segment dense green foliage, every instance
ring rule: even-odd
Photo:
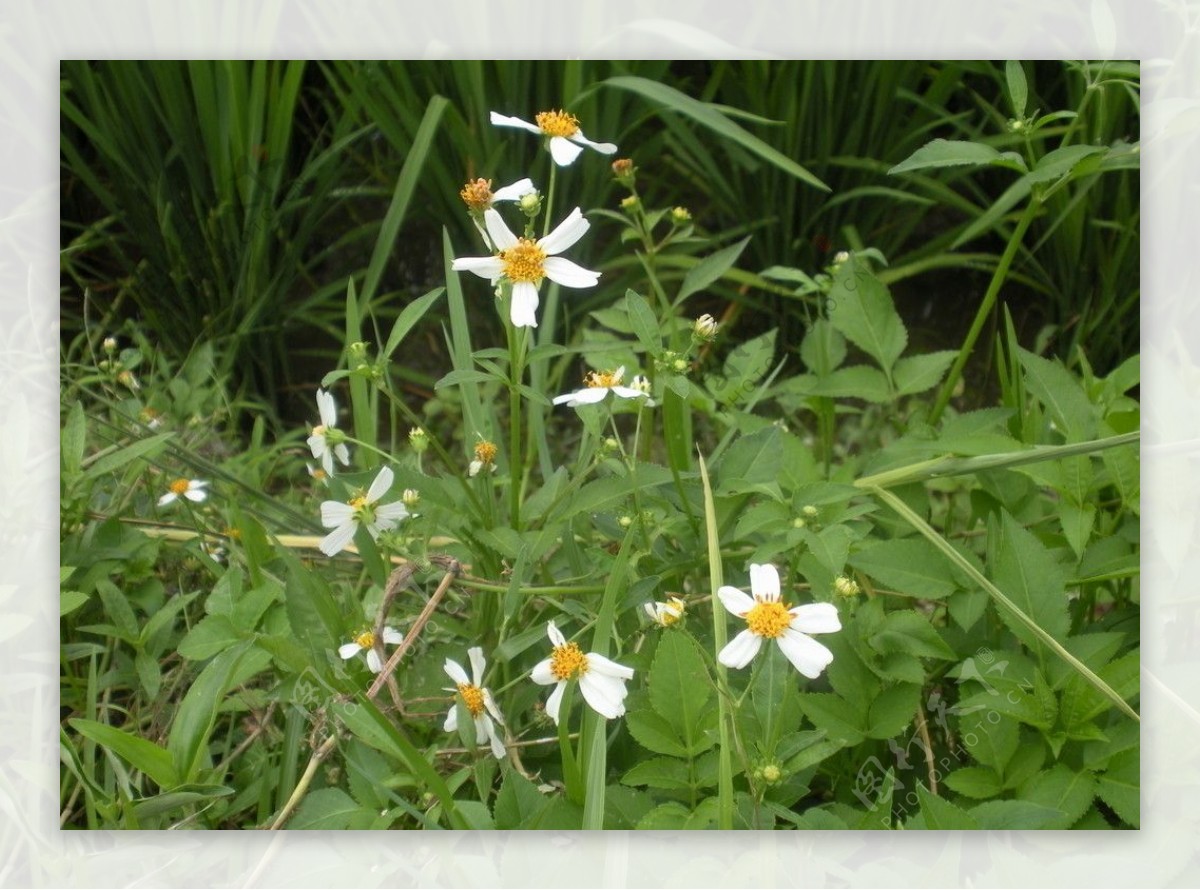
[[[1111,828],[1139,826],[1139,585],[1137,65],[1113,63],[232,63],[63,64],[62,822],[73,828],[518,828]],[[489,112],[522,117],[567,107],[589,138],[621,149],[553,164],[542,136],[488,123]],[[539,191],[518,202],[464,209],[463,181],[484,177],[497,189],[528,175]],[[520,321],[536,287],[536,327]],[[947,317],[929,326],[920,305]]]

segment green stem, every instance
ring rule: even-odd
[[[996,267],[989,285],[962,346],[944,382],[929,416],[929,424],[936,425],[948,403],[955,388],[961,378],[964,367],[987,319],[990,315],[1000,289],[1007,277],[1011,265],[1025,233],[1041,206],[1040,199],[1031,196],[1023,214],[1009,239],[1007,246]]]
[[[523,467],[523,456],[521,450],[521,395],[519,389],[524,372],[524,364],[526,341],[526,329],[513,327],[510,323],[506,328],[509,342],[510,362],[509,409],[510,442],[509,453],[510,485],[510,524],[512,528],[520,530],[520,513],[521,480]]]
[[[578,803],[583,803],[583,791],[578,761],[571,744],[568,724],[574,689],[576,685],[575,681],[569,681],[566,685],[560,704],[559,717],[557,726],[561,760],[566,795],[569,799]]]

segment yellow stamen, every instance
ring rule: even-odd
[[[482,465],[487,466],[492,464],[497,456],[498,450],[495,444],[487,440],[483,440],[474,445],[474,453],[475,457]]]
[[[481,211],[488,209],[492,204],[493,194],[491,188],[491,181],[480,178],[466,183],[459,195],[470,210]]]
[[[561,110],[538,113],[535,118],[536,124],[546,135],[554,137],[570,137],[579,132],[578,119],[573,115]]]
[[[183,496],[189,489],[190,481],[182,477],[171,482],[168,489],[177,496]]]
[[[326,427],[324,424],[320,424],[313,427],[312,432],[312,436],[323,437],[326,431]]]
[[[362,648],[368,650],[372,648],[375,640],[374,633],[368,630],[359,634],[353,641]]]
[[[548,255],[532,239],[520,238],[516,245],[500,253],[500,258],[504,264],[504,276],[513,282],[524,282],[539,283],[544,276],[544,263]]]
[[[682,600],[676,597],[670,597],[663,610],[661,616],[661,622],[664,627],[669,627],[678,622],[682,617],[686,609],[685,604]]]
[[[557,680],[564,681],[580,677],[587,672],[588,668],[587,658],[576,643],[569,642],[554,648],[551,658],[550,670]]]
[[[746,613],[744,617],[751,632],[758,636],[768,638],[776,638],[782,635],[790,625],[793,618],[785,604],[779,601],[772,601],[764,602],[760,601]]]
[[[590,372],[585,376],[584,381],[585,385],[590,388],[596,388],[600,387],[609,388],[620,385],[623,377],[623,370],[619,369],[615,371]]]
[[[484,699],[482,690],[478,687],[474,685],[466,683],[460,683],[457,687],[467,709],[473,717],[478,716],[484,711]]]

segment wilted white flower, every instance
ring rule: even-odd
[[[669,627],[677,623],[684,616],[686,606],[683,600],[678,597],[670,596],[667,602],[656,602],[644,604],[645,610],[652,621],[662,627]]]
[[[841,629],[836,607],[828,603],[815,603],[790,608],[781,600],[780,579],[775,566],[751,564],[750,569],[752,597],[737,588],[726,586],[719,587],[718,597],[728,611],[746,621],[747,627],[725,646],[718,655],[718,660],[730,668],[741,668],[748,664],[759,651],[764,639],[774,639],[784,654],[797,670],[814,680],[833,659],[833,654],[828,648],[812,639],[808,634],[832,633]]]

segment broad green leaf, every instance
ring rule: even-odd
[[[1088,809],[1096,793],[1095,781],[1087,771],[1077,771],[1061,763],[1052,768],[1037,774],[1028,779],[1018,792],[1018,798],[1058,810],[1063,814],[1047,823],[1044,827],[1054,829],[1067,829],[1080,819]]]
[[[683,740],[689,752],[693,756],[713,743],[701,733],[701,717],[709,707],[712,696],[712,682],[697,644],[688,634],[676,632],[665,632],[661,636],[648,677],[649,697],[654,710],[671,724],[677,736]]]
[[[1023,170],[1026,166],[1017,152],[1001,152],[986,144],[975,142],[948,140],[939,138],[932,141],[918,149],[906,159],[886,171],[891,175],[932,168],[968,165],[976,166],[1002,163]]]
[[[1009,98],[1011,103],[1014,118],[1021,121],[1024,117],[1028,93],[1026,79],[1021,62],[1017,60],[1007,60],[1005,66],[1006,80]]]
[[[71,727],[82,735],[118,755],[136,769],[142,772],[163,789],[169,789],[179,784],[179,777],[169,752],[150,741],[123,731],[107,724],[80,718],[72,718],[68,722]]]
[[[916,656],[949,660],[957,659],[957,655],[932,626],[927,616],[914,610],[899,610],[888,613],[880,629],[870,637],[870,645],[882,652],[898,652]]]
[[[62,590],[60,593],[60,617],[64,616],[73,612],[79,608],[87,602],[88,598],[87,594],[77,590]]]
[[[891,400],[893,395],[886,376],[879,369],[865,365],[853,365],[834,370],[826,376],[817,378],[792,378],[797,381],[804,379],[807,384],[806,394],[826,398],[856,398],[875,403],[883,403]]]
[[[773,360],[776,331],[773,329],[738,346],[727,357],[721,374],[708,375],[705,379],[706,385],[718,401],[727,405],[744,401],[754,394],[760,379],[766,374]]]
[[[673,304],[677,306],[690,296],[708,287],[726,273],[734,264],[750,241],[750,235],[738,242],[721,249],[707,256],[694,266],[686,274]]]
[[[955,350],[926,353],[921,355],[902,358],[897,361],[894,371],[894,376],[897,394],[902,395],[909,395],[921,393],[937,385],[957,355]]]
[[[165,448],[166,442],[175,435],[171,431],[142,439],[102,456],[87,468],[86,475],[92,479],[116,470],[137,459],[156,457]]]
[[[639,761],[621,777],[621,782],[626,785],[645,786],[667,790],[686,790],[692,786],[688,763],[684,760],[666,757],[653,757]]]
[[[836,695],[825,693],[803,693],[800,697],[801,708],[816,728],[825,731],[831,741],[840,741],[847,745],[858,745],[865,739],[864,712]]]
[[[918,783],[916,790],[925,829],[930,830],[976,830],[980,827],[974,816],[940,797],[933,795],[922,783]]]
[[[61,433],[60,458],[64,477],[71,477],[80,473],[86,442],[86,420],[81,401],[74,401],[69,410]]]
[[[519,774],[515,769],[507,769],[494,806],[495,829],[504,830],[530,827],[549,802],[533,783]]]
[[[986,801],[972,808],[969,813],[976,821],[980,829],[1004,830],[1045,828],[1061,819],[1062,815],[1059,810],[1026,801],[1014,800]]]
[[[826,376],[840,366],[846,355],[846,344],[842,335],[825,318],[819,318],[810,327],[801,344],[800,355],[806,367],[818,378]]]
[[[921,688],[918,684],[901,683],[884,690],[871,704],[867,720],[867,735],[872,738],[881,739],[889,739],[901,734],[914,722],[917,708],[920,702]]]
[[[181,656],[192,661],[202,661],[212,657],[227,649],[245,636],[235,626],[230,618],[224,615],[208,615],[193,627],[178,644],[178,651]]]
[[[849,559],[850,565],[895,591],[924,599],[940,599],[954,592],[958,588],[950,573],[950,564],[927,540],[913,537],[877,542],[851,555]]]
[[[1064,574],[1060,566],[1035,536],[1021,525],[1005,510],[1001,522],[990,523],[988,549],[993,582],[1012,602],[1044,631],[1060,642],[1066,638],[1069,626]],[[1003,605],[997,605],[1000,615],[1016,636],[1031,648],[1040,649],[1043,643]]]
[[[1095,411],[1083,390],[1080,381],[1059,363],[1048,360],[1018,347],[1018,358],[1025,371],[1025,383],[1030,392],[1044,405],[1069,442],[1078,442],[1093,437],[1096,431]]]
[[[833,283],[829,293],[829,320],[838,331],[878,362],[885,374],[890,376],[895,362],[904,350],[908,340],[907,332],[887,289],[873,273],[865,261],[853,256],[838,268],[833,277]]]
[[[1017,750],[1019,738],[1018,723],[1013,719],[994,711],[980,710],[959,716],[959,737],[968,750],[979,764],[989,767],[1003,776],[1005,768]]]
[[[961,768],[947,775],[944,781],[946,786],[957,793],[975,799],[985,799],[997,796],[1002,790],[1002,784],[995,771],[986,767],[973,766]]]
[[[660,333],[658,320],[646,299],[632,290],[627,290],[625,296],[625,309],[632,331],[650,355],[656,355],[662,351],[662,341]]]
[[[1098,796],[1113,809],[1122,820],[1136,828],[1140,828],[1140,753],[1138,748],[1132,748],[1113,757],[1108,768],[1097,780],[1095,789]]]
[[[1108,146],[1078,144],[1061,147],[1051,151],[1038,160],[1033,169],[1026,177],[1032,183],[1050,182],[1075,173],[1082,167],[1085,160],[1109,152]]]
[[[306,796],[287,825],[290,830],[328,830],[363,829],[369,827],[376,815],[375,811],[366,809],[340,788],[329,787],[310,792]]]
[[[638,710],[629,712],[626,716],[626,723],[630,733],[637,742],[650,751],[675,757],[685,758],[689,756],[689,752],[671,724],[666,718],[652,710]]]

